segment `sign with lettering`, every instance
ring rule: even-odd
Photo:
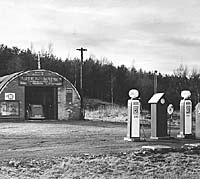
[[[37,86],[61,86],[63,85],[63,81],[62,77],[56,76],[20,76],[19,79],[19,83],[20,85],[29,86],[34,86],[32,85]]]
[[[0,116],[18,116],[19,114],[19,102],[15,101],[1,101],[0,104]]]
[[[167,106],[167,111],[169,115],[172,115],[174,111],[174,108],[172,104],[169,104],[168,108]]]

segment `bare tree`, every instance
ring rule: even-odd
[[[180,66],[174,70],[173,71],[175,76],[180,77],[187,77],[188,75],[188,67],[183,65],[184,64],[180,64]]]
[[[193,96],[194,96],[195,103],[198,103],[200,99],[200,95],[199,91],[200,83],[199,85],[200,79],[200,74],[197,68],[195,67],[193,67],[190,78],[190,83],[192,84],[190,84],[192,92],[193,92]]]
[[[33,42],[31,42],[30,47],[31,52],[34,53],[34,46]]]
[[[53,54],[53,45],[54,44],[50,43],[48,45],[48,54],[51,55]]]

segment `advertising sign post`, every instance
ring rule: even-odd
[[[172,104],[169,104],[167,108],[167,112],[169,116],[168,127],[169,132],[168,135],[171,136],[171,125],[172,119],[172,115],[174,111],[174,108]]]
[[[150,105],[151,103],[151,135],[150,139],[155,140],[161,139],[164,138],[168,138],[167,131],[167,100],[164,93],[155,93],[150,99],[148,102]]]

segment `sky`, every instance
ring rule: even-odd
[[[87,48],[87,52],[84,52],[84,59],[94,56],[98,59],[103,59],[105,58],[116,66],[123,64],[130,69],[133,65],[137,69],[142,69],[146,71],[152,71],[156,70],[163,74],[171,74],[180,64],[187,65],[189,69],[200,69],[200,0],[106,0],[102,1],[98,0],[6,0],[0,0],[0,44],[4,44],[11,47],[15,46],[22,49],[32,48],[37,54],[40,51],[48,51],[49,44],[52,44],[53,50],[53,54],[62,59],[80,57],[80,52],[75,49],[82,47]]]

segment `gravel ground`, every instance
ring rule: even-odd
[[[88,154],[71,155],[63,157],[57,157],[42,159],[37,159],[25,158],[16,160],[14,159],[1,161],[0,168],[0,177],[3,178],[21,179],[38,178],[48,179],[59,178],[72,178],[76,179],[81,178],[109,178],[121,178],[119,179],[126,178],[124,179],[133,178],[174,178],[200,178],[200,166],[199,164],[200,158],[199,154],[179,152],[160,153],[144,152],[140,152],[120,153],[114,153],[94,155]]]
[[[66,178],[72,178],[76,179],[81,178],[106,178],[110,179],[119,178],[170,178],[200,178],[200,149],[198,146],[195,150],[190,148],[180,148],[186,143],[197,143],[198,140],[181,140],[173,139],[171,140],[157,141],[129,142],[122,140],[126,135],[126,125],[120,123],[116,123],[92,121],[71,121],[64,122],[12,123],[1,123],[0,128],[0,178],[5,179],[20,179],[39,178],[43,179]],[[173,150],[167,152],[159,151],[153,151],[141,149],[143,145],[164,145],[171,146]],[[150,129],[144,129],[148,138],[150,134]],[[176,136],[178,130],[172,130],[172,134]]]

